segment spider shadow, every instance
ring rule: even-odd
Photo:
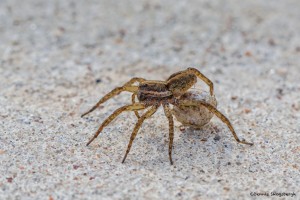
[[[175,135],[177,135],[176,139],[174,140],[172,157],[173,157],[174,166],[180,166],[186,168],[190,168],[193,166],[213,166],[221,161],[218,160],[225,152],[219,149],[225,148],[223,144],[219,142],[220,138],[218,134],[214,125],[210,123],[198,129],[190,128],[192,127],[185,127],[185,131],[181,132],[175,127]],[[154,169],[154,168],[161,169],[171,166],[169,162],[168,151],[168,144],[169,140],[168,136],[168,132],[166,132],[163,137],[164,143],[157,137],[151,139],[156,147],[157,151],[156,153],[147,152],[147,156],[139,159],[139,165],[143,165],[145,168],[149,168]],[[132,157],[130,162],[137,162]],[[153,151],[153,149],[149,149],[149,151]]]
[[[184,128],[183,132],[182,130],[179,136],[181,139],[188,140],[199,140],[205,142],[214,135],[216,135],[215,132],[214,126],[210,123],[207,124],[199,128],[188,127],[184,127]]]

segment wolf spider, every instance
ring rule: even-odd
[[[104,127],[105,127],[120,114],[125,111],[134,111],[134,112],[138,119],[131,135],[129,143],[124,157],[122,161],[123,164],[131,148],[133,142],[144,120],[152,116],[162,104],[164,112],[169,122],[169,158],[171,165],[173,164],[172,157],[172,150],[174,134],[174,125],[172,111],[169,105],[171,104],[176,107],[189,106],[203,106],[205,107],[223,121],[231,131],[236,141],[243,144],[252,145],[254,144],[239,139],[233,127],[228,119],[212,105],[204,101],[194,101],[193,99],[181,98],[197,81],[197,77],[204,81],[210,88],[210,95],[213,96],[213,83],[205,76],[201,72],[194,68],[189,68],[187,69],[173,74],[165,81],[146,80],[142,78],[133,78],[121,87],[117,87],[100,99],[96,105],[95,105],[81,116],[82,117],[93,111],[103,103],[109,99],[125,91],[133,93],[132,96],[132,104],[121,107],[116,110],[103,122],[94,135],[87,144],[87,146],[95,139],[96,139]],[[149,108],[141,117],[137,111]],[[139,102],[135,102],[136,96]],[[137,87],[135,83],[140,83]]]

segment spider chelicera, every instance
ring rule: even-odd
[[[81,116],[82,117],[93,111],[103,103],[109,99],[119,94],[124,91],[131,92],[132,94],[132,104],[121,107],[116,110],[103,122],[94,135],[87,144],[87,146],[95,139],[96,139],[104,127],[105,127],[120,114],[125,111],[133,111],[138,119],[131,135],[129,143],[124,157],[122,161],[123,164],[131,148],[133,142],[144,120],[152,116],[160,106],[163,106],[164,112],[169,122],[169,158],[171,165],[173,164],[172,157],[172,152],[174,133],[174,125],[172,111],[169,105],[171,104],[177,108],[200,107],[204,107],[223,121],[231,131],[236,141],[243,144],[252,145],[254,144],[239,139],[233,127],[230,122],[221,112],[217,110],[215,106],[205,101],[195,100],[192,98],[183,98],[187,93],[187,92],[197,81],[197,77],[204,81],[210,87],[210,95],[213,96],[213,83],[205,76],[201,72],[194,68],[189,68],[187,69],[173,74],[165,81],[146,80],[142,78],[133,78],[121,87],[117,87],[100,99],[96,105],[95,105]],[[145,113],[140,116],[138,111],[149,108]],[[137,96],[138,102],[134,102]],[[139,83],[138,85],[134,85],[135,83]]]

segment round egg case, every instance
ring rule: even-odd
[[[197,106],[174,106],[172,111],[178,121],[182,123],[185,126],[189,126],[193,128],[199,129],[210,121],[214,114],[209,111],[205,106],[201,105]],[[217,102],[215,96],[211,96],[208,92],[202,91],[198,89],[193,89],[191,90],[190,90],[180,97],[180,100],[191,100],[197,102],[203,101],[212,105],[217,108]]]

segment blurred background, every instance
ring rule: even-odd
[[[88,0],[84,1],[0,0],[0,158],[1,164],[0,197],[4,199],[21,197],[30,198],[95,198],[100,196],[110,198],[195,198],[250,198],[250,192],[274,191],[299,192],[299,155],[300,65],[300,4],[299,0],[253,1],[228,0],[224,1],[195,0],[189,1],[130,1]],[[184,134],[177,128],[181,125],[176,123],[174,151],[173,158],[176,166],[170,168],[167,156],[167,122],[161,112],[143,128],[142,136],[135,142],[126,165],[121,165],[120,160],[124,152],[135,119],[133,115],[122,115],[119,120],[106,131],[93,147],[84,147],[85,143],[109,113],[131,100],[126,94],[116,98],[86,119],[80,119],[80,115],[111,89],[121,85],[134,76],[163,81],[171,74],[189,67],[196,67],[214,82],[219,109],[231,119],[241,137],[256,144],[253,149],[236,144],[227,128],[216,118],[209,127],[201,131]],[[206,89],[205,84],[199,84]]]

